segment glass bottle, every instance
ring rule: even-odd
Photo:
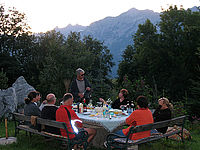
[[[132,100],[131,103],[131,112],[133,112],[135,107],[134,108],[134,104]]]
[[[83,113],[83,104],[81,102],[79,105],[79,113]]]

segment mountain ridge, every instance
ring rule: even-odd
[[[111,77],[116,77],[117,75],[117,70],[119,62],[120,61],[122,57],[121,56],[123,51],[128,45],[133,44],[133,41],[132,36],[136,33],[139,24],[143,24],[148,18],[154,25],[160,21],[160,13],[154,12],[151,10],[145,9],[147,10],[138,10],[135,8],[133,8],[115,17],[108,16],[103,19],[96,21],[92,23],[88,26],[74,25],[76,26],[69,25],[64,28],[55,28],[55,30],[60,32],[66,36],[71,32],[69,31],[76,32],[80,32],[81,35],[91,35],[92,37],[104,42],[104,45],[108,47],[113,55],[113,60],[116,64],[112,69]]]

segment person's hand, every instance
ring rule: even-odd
[[[83,128],[83,126],[81,122],[80,121],[76,121],[75,124],[75,126],[79,128]]]
[[[105,100],[103,98],[99,98],[99,101],[103,102],[104,104],[105,102]]]
[[[46,104],[47,104],[47,100],[45,100],[41,103]]]
[[[84,94],[82,93],[78,93],[78,96],[81,98],[85,97],[84,96]]]
[[[92,89],[90,87],[86,87],[86,90],[89,91]]]
[[[127,105],[120,105],[120,109],[125,109],[123,108]]]

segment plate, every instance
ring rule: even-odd
[[[83,115],[90,115],[92,113],[90,112],[83,112]]]

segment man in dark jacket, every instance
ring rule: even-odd
[[[51,93],[46,96],[47,104],[45,104],[43,109],[42,110],[41,114],[41,118],[52,120],[56,120],[56,112],[58,108],[55,104],[56,102],[56,98],[54,94],[52,93]],[[44,131],[56,134],[60,134],[60,130],[57,128],[52,127],[48,126],[45,126],[45,127]]]
[[[70,91],[73,95],[75,103],[76,102],[82,102],[84,98],[86,101],[87,104],[88,102],[90,97],[91,91],[91,86],[86,78],[84,78],[85,71],[83,69],[79,68],[76,71],[77,76],[76,79],[73,80],[70,87]]]

